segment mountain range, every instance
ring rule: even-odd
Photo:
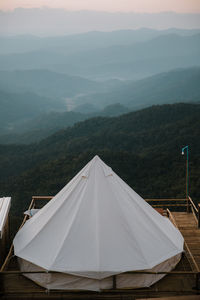
[[[200,88],[199,84],[200,72],[200,68],[196,68],[180,69],[152,76],[148,78],[136,81],[117,81],[95,82],[75,77],[72,77],[47,71],[28,71],[6,72],[0,72],[0,86],[18,92],[13,93],[2,91],[0,93],[0,100],[1,108],[0,115],[1,119],[0,124],[1,129],[0,140],[1,143],[29,143],[39,141],[58,130],[95,116],[116,116],[127,112],[136,110],[156,104],[163,104],[180,102],[195,103],[200,103]],[[67,93],[73,95],[73,86],[75,95],[76,89],[76,85],[82,90],[83,94],[76,95],[71,97],[67,98]],[[38,92],[39,96],[35,94],[28,92],[29,89]],[[73,111],[66,111],[70,104]],[[10,87],[5,85],[8,82],[12,83]],[[83,90],[88,89],[88,92],[84,94]],[[56,87],[58,84],[61,88],[61,91]],[[66,97],[58,97],[62,95]],[[83,85],[79,84],[81,81]],[[98,93],[94,91],[101,91]],[[42,95],[49,95],[47,97]]]
[[[117,102],[128,107],[133,110],[137,109],[154,104],[163,104],[179,102],[198,102],[200,99],[200,88],[199,84],[200,72],[200,67],[193,67],[195,68],[178,69],[168,72],[161,73],[141,80],[124,82],[124,84],[119,87],[114,89],[109,92],[103,93],[97,93],[89,95],[84,96],[80,96],[75,99],[74,100],[76,104],[91,103],[99,107],[104,107],[105,105],[112,104]]]
[[[65,74],[54,72],[47,70],[19,70],[17,71],[0,71],[0,89],[15,92],[30,92],[35,93],[41,96],[62,98],[66,97],[71,97],[80,94],[97,91],[104,90],[110,86],[110,81],[103,84],[94,81],[79,77],[75,76],[70,76]]]
[[[188,29],[199,28],[199,13],[178,13],[172,12],[150,13],[120,12],[90,11],[86,10],[76,11],[69,11],[62,9],[51,9],[47,7],[43,7],[41,8],[18,8],[12,11],[0,11],[0,34],[7,35],[17,35],[30,34],[42,36],[57,35],[80,33],[92,31],[114,31],[122,29],[133,29],[145,27],[160,29],[170,28],[170,27],[183,29],[188,28]]]
[[[191,35],[166,34],[162,35],[162,30],[159,36],[149,39],[137,42],[133,39],[131,44],[123,43],[121,38],[118,45],[109,43],[98,43],[95,49],[94,45],[96,38],[100,33],[92,34],[94,35],[90,42],[92,45],[86,49],[79,47],[72,53],[68,51],[68,47],[63,46],[63,51],[59,52],[55,46],[38,49],[22,53],[12,53],[0,55],[0,70],[19,70],[42,69],[69,74],[75,76],[80,76],[92,79],[104,80],[116,78],[119,79],[140,79],[158,73],[181,67],[183,68],[200,65],[200,60],[199,56],[200,48],[200,34]],[[85,44],[87,44],[87,38],[84,34],[82,44],[85,36]]]
[[[54,67],[63,72],[70,71],[70,73],[75,73],[83,76],[83,74],[89,77],[98,78],[139,79],[157,73],[180,67],[184,68],[184,67],[200,65],[199,53],[200,49],[200,36],[199,34],[191,36],[180,36],[176,34],[168,34],[170,35],[159,36],[150,40],[129,45],[121,45],[97,49],[73,54],[68,56],[61,65],[55,63]]]
[[[0,50],[0,54],[22,53],[35,51],[52,49],[54,52],[62,54],[73,54],[77,52],[84,51],[93,50],[99,48],[105,48],[113,46],[125,45],[129,45],[140,42],[144,42],[160,36],[168,35],[172,34],[176,34],[180,36],[189,36],[194,35],[200,33],[200,29],[185,29],[171,28],[163,30],[159,30],[148,28],[140,28],[135,30],[120,30],[107,32],[97,31],[92,31],[80,34],[75,34],[59,36],[53,36],[43,37],[31,35],[1,36],[0,34],[0,42],[1,46]]]
[[[50,112],[45,114],[41,114],[38,116],[29,120],[23,120],[13,123],[12,124],[12,128],[10,122],[9,125],[10,127],[4,129],[0,135],[0,144],[28,144],[41,141],[41,140],[62,129],[73,126],[74,124],[90,118],[93,118],[97,116],[104,116],[108,117],[117,116],[128,112],[129,109],[119,104],[114,104],[106,107],[102,110],[91,113],[82,113],[73,111],[65,112]]]
[[[20,93],[12,93],[5,91],[0,91],[0,127],[1,133],[8,130],[8,131],[15,127],[16,123],[25,121],[35,117],[40,114],[54,110],[60,111],[64,110],[65,106],[63,101],[59,99],[53,99],[45,97],[39,96],[36,94],[28,92]]]

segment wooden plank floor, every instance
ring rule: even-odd
[[[197,223],[192,213],[182,212],[172,212],[172,214],[176,223],[178,228],[182,234],[184,238],[184,239],[188,246],[200,270],[200,229],[197,228]]]

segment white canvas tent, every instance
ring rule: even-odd
[[[140,270],[170,271],[177,263],[183,250],[183,237],[167,218],[163,217],[150,206],[104,163],[99,157],[95,156],[51,201],[29,220],[25,224],[18,232],[14,240],[15,255],[19,257],[22,270],[44,270],[60,272],[49,274],[31,274],[26,276],[49,289],[81,289],[98,290],[106,288],[112,288],[112,275],[116,275],[118,287],[137,287],[148,286],[160,279],[164,275],[122,274],[127,271]]]
[[[9,235],[9,214],[11,203],[11,197],[4,197],[0,198],[0,268],[2,264],[6,255],[7,246],[9,245],[9,240],[10,242]]]
[[[8,220],[8,216],[11,204],[11,197],[2,197],[4,198],[0,198],[0,239],[2,239],[5,228],[5,225]]]

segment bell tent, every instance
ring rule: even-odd
[[[142,287],[148,287],[163,277],[163,274],[126,274],[127,271],[145,270],[154,271],[171,271],[179,261],[183,250],[183,238],[180,233],[167,218],[162,216],[134,191],[109,167],[97,156],[95,156],[52,200],[31,218],[25,224],[18,232],[14,240],[14,247],[15,255],[19,257],[21,271],[55,271],[56,273],[31,273],[26,276],[47,289],[83,289],[97,291],[103,289],[109,289],[113,287],[113,275],[115,275],[116,284],[118,288],[129,287],[135,288]]]

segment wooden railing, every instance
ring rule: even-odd
[[[151,271],[139,270],[137,271],[132,271],[124,272],[123,275],[136,275],[140,274],[153,275],[176,275],[181,276],[192,275],[199,278],[199,272],[195,271],[156,271]],[[4,280],[4,277],[7,277],[12,276],[13,279],[13,275],[40,274],[60,274],[60,272],[53,271],[49,271],[47,272],[46,270],[40,271],[26,271],[13,270],[9,271],[0,271],[0,279]],[[118,289],[117,284],[117,275],[112,275],[112,288],[113,290],[117,290]],[[200,289],[199,282],[198,285],[195,286],[194,289],[198,290]],[[126,288],[119,288],[122,290],[126,290]],[[46,289],[44,289],[44,292],[46,292]],[[196,282],[197,284],[197,280],[196,278]],[[52,291],[55,292],[55,290]],[[32,293],[34,293],[33,290]],[[38,291],[35,292],[38,293]]]
[[[188,199],[186,198],[163,198],[145,199],[145,201],[152,205],[152,206],[156,208],[157,207],[163,208],[167,207],[181,207],[189,212],[191,209],[195,210],[195,213],[198,213],[198,210],[191,197],[188,197]],[[32,196],[32,203],[31,208],[35,208],[39,202],[43,203],[43,201],[47,201],[51,200],[54,196]]]
[[[188,202],[186,198],[182,198],[176,199],[177,198],[165,199],[161,199],[157,198],[159,199],[145,199],[148,204],[149,204],[156,209],[160,208],[165,209],[169,208],[175,210],[173,209],[177,209],[181,211],[187,211],[188,209]]]
[[[195,204],[190,196],[187,198],[175,199],[145,199],[152,207],[157,208],[176,208],[174,207],[179,208],[188,212],[192,212],[199,228],[200,228],[200,204],[199,202],[196,206]]]
[[[55,196],[32,196],[32,198],[33,204],[31,208],[41,208]]]
[[[195,204],[191,198],[192,197],[188,197],[189,207],[189,212],[191,208],[191,212],[192,212],[197,223],[198,228],[200,228],[200,203],[197,204],[197,207]]]
[[[196,221],[198,222],[198,210],[196,206],[191,198],[192,197],[188,197],[189,207],[189,213],[191,209],[191,213],[192,212],[194,216]]]

